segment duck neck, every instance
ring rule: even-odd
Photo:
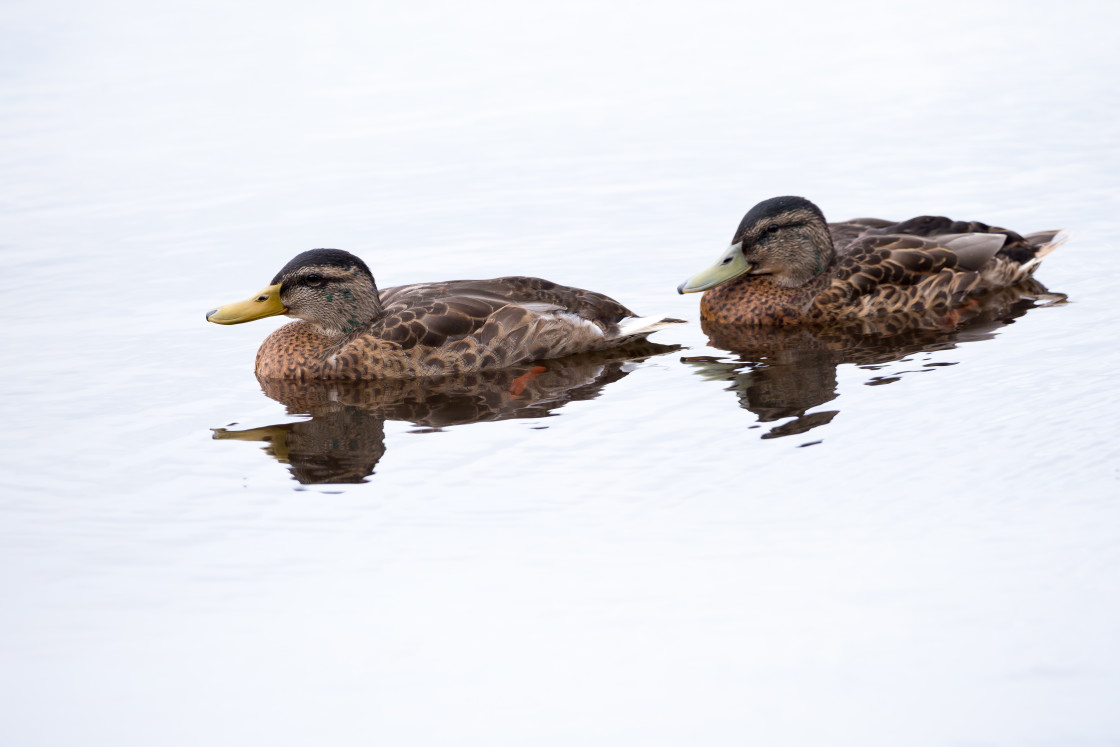
[[[784,272],[774,274],[773,279],[776,284],[784,288],[799,288],[831,270],[835,263],[836,257],[833,242],[827,226],[821,222],[812,222],[798,229],[801,233],[800,239],[803,249],[799,254],[799,261],[791,263]]]
[[[327,293],[326,301],[330,306],[331,313],[321,318],[309,319],[317,331],[329,337],[343,337],[359,330],[381,317],[384,313],[378,290],[372,279],[368,284],[349,284]]]

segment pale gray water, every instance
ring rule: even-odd
[[[1116,443],[1120,160],[1117,9],[1098,3],[944,3],[901,10],[888,3],[621,5],[419,4],[10,3],[0,6],[2,328],[9,427],[3,431],[0,654],[0,742],[13,745],[598,744],[1102,745],[1120,743],[1120,461]],[[358,429],[381,452],[363,484],[302,486],[260,443],[214,440],[211,433],[309,421],[263,395],[251,372],[254,350],[278,319],[223,329],[203,322],[205,310],[256,291],[295,253],[314,246],[344,247],[365,258],[382,284],[525,273],[608,292],[642,313],[668,313],[694,322],[653,339],[688,349],[588,373],[592,395],[502,420],[433,428],[394,418]],[[700,332],[696,297],[677,297],[675,284],[716,258],[749,206],[784,192],[808,195],[833,219],[944,214],[1030,231],[1065,226],[1074,238],[1044,263],[1038,278],[1071,299],[870,368],[815,359],[757,371]]]

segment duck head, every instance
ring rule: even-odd
[[[265,288],[247,300],[222,306],[207,313],[206,320],[219,324],[236,324],[276,315],[284,315],[310,322],[320,333],[330,336],[341,336],[352,332],[378,317],[382,311],[378,292],[373,276],[363,261],[346,251],[335,249],[313,249],[300,254],[287,263]]]
[[[777,285],[788,288],[800,287],[831,267],[835,257],[833,243],[823,214],[817,206],[805,198],[793,196],[782,196],[763,201],[751,209],[742,220],[729,246],[713,266],[693,276],[677,287],[679,293],[698,292],[713,288],[742,275],[768,276]]]

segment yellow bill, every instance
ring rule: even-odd
[[[280,300],[280,284],[275,284],[267,287],[250,299],[221,306],[208,312],[206,316],[207,321],[222,325],[238,324],[270,316],[285,314],[288,310]]]

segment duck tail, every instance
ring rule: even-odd
[[[1063,229],[1044,231],[1024,235],[1024,239],[1031,244],[1039,245],[1032,260],[1038,262],[1044,257],[1063,244],[1069,239],[1069,234]]]
[[[1044,258],[1061,245],[1070,237],[1064,230],[1059,229],[1032,233],[1024,236],[1026,241],[1037,246],[1034,254],[1030,259],[1018,266],[1016,276],[1016,283],[1032,276]]]
[[[644,337],[653,332],[671,326],[688,323],[685,320],[667,317],[652,317],[628,317],[621,320],[609,330],[610,337],[621,339],[631,339],[639,337]]]

